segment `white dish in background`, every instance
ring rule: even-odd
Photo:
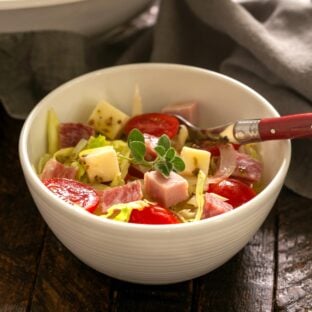
[[[33,166],[46,151],[46,124],[47,112],[52,106],[62,122],[85,121],[99,101],[105,99],[126,113],[130,113],[135,84],[139,84],[145,112],[159,111],[165,104],[186,100],[197,100],[200,104],[201,125],[213,126],[244,118],[278,116],[276,110],[262,97],[250,88],[230,78],[207,70],[180,65],[158,64],[134,64],[100,70],[75,79],[58,88],[43,99],[26,119],[20,138],[19,153],[24,174],[29,188],[41,214],[51,229],[64,245],[83,262],[95,269],[112,277],[127,281],[148,284],[166,284],[188,280],[210,272],[227,261],[246,245],[264,221],[271,209],[283,184],[289,165],[291,152],[289,140],[275,141],[261,143],[263,154],[265,189],[254,198],[240,207],[218,216],[192,223],[164,225],[150,225],[125,223],[101,218],[76,208],[58,198],[43,185],[36,173]]]
[[[151,4],[152,0],[132,0],[128,1],[120,0],[0,0],[0,33],[5,33],[29,31],[48,30],[71,31],[87,35],[95,35],[109,30],[129,20],[139,14]]]

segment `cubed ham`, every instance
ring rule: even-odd
[[[240,178],[251,182],[256,182],[260,181],[262,174],[263,169],[262,166],[261,162],[244,153],[236,152],[236,167],[232,175],[234,177]]]
[[[177,114],[183,117],[189,121],[195,124],[198,123],[198,103],[195,101],[188,101],[184,102],[179,102],[170,104],[164,107],[163,106],[162,112],[165,113]]]
[[[95,130],[90,126],[82,123],[60,123],[59,128],[59,133],[60,147],[62,148],[75,146],[81,139],[89,139],[90,137],[91,136],[95,134]]]
[[[205,196],[205,200],[203,214],[203,218],[209,218],[218,215],[222,214],[233,209],[232,205],[224,201],[217,196],[210,193],[205,193],[204,198]]]
[[[99,205],[103,213],[106,213],[109,207],[115,204],[126,203],[139,200],[143,198],[142,187],[141,182],[138,180],[129,182],[127,184],[103,190],[97,192],[100,199],[99,201]]]
[[[152,200],[157,202],[163,206],[163,207],[168,208],[185,200],[189,198],[188,189],[188,181],[176,173],[171,172],[168,178],[163,177],[159,172],[155,171],[151,171],[144,174],[144,190],[147,196]]]
[[[53,159],[48,160],[46,163],[40,176],[41,180],[43,180],[53,178],[63,178],[74,179],[77,171],[77,169],[73,167],[66,166],[61,163],[55,159],[51,158]]]

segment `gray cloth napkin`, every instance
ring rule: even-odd
[[[117,41],[113,44],[96,42],[76,34],[54,32],[5,35],[0,35],[0,98],[8,113],[17,118],[25,118],[29,111],[42,96],[60,84],[76,76],[96,68],[104,67],[109,65],[148,61],[155,62],[169,62],[193,65],[221,72],[237,79],[252,87],[270,101],[281,114],[312,112],[312,3],[307,0],[257,0],[240,2],[228,0],[162,0],[160,7],[158,20],[154,27],[143,31],[122,43]],[[286,184],[289,188],[303,196],[312,198],[312,145],[310,139],[292,141],[293,153],[292,160]]]

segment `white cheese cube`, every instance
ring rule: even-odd
[[[102,134],[109,139],[113,140],[118,136],[130,117],[106,101],[101,101],[103,102],[98,103],[89,118],[88,123],[91,126],[97,131]]]
[[[116,175],[120,174],[120,170],[117,155],[115,149],[111,146],[102,147],[86,150],[81,152],[79,156],[81,161],[84,165],[89,179],[92,182],[99,182],[97,183],[112,181]]]
[[[196,175],[199,170],[202,170],[207,176],[210,164],[211,153],[208,151],[192,148],[184,146],[181,151],[180,155],[185,164],[185,170],[181,173],[184,175]]]

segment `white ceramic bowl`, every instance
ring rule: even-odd
[[[0,27],[1,33],[8,32],[15,32],[47,30],[72,31],[88,35],[95,35],[100,32],[102,33],[111,29],[129,20],[146,8],[151,2],[151,0],[130,0],[126,1],[122,0],[0,0]]]
[[[32,167],[46,150],[46,118],[48,108],[53,107],[62,121],[85,121],[98,100],[106,99],[122,110],[129,113],[135,84],[139,85],[146,112],[157,111],[164,105],[173,101],[187,100],[192,99],[200,102],[201,124],[211,126],[237,119],[253,117],[279,116],[273,107],[262,97],[251,89],[236,81],[216,73],[201,69],[179,65],[159,64],[136,64],[105,69],[85,75],[63,85],[44,98],[31,113],[25,123],[20,137],[19,154],[26,181],[40,212],[48,225],[63,244],[82,261],[93,268],[112,277],[132,282],[151,284],[162,284],[178,282],[198,277],[218,267],[228,260],[246,245],[261,225],[271,209],[281,189],[289,164],[291,151],[289,140],[262,143],[264,162],[264,174],[267,187],[251,201],[232,211],[212,218],[193,223],[172,225],[146,225],[122,223],[97,217],[80,209],[74,208],[53,195],[40,181]]]

